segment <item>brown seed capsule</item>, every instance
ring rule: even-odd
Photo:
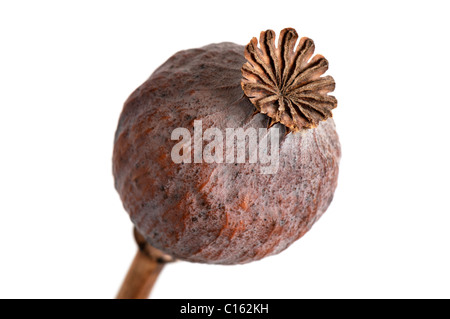
[[[113,169],[116,188],[135,226],[151,245],[176,258],[195,262],[224,264],[247,263],[282,251],[308,231],[330,204],[337,184],[340,145],[330,110],[336,106],[336,99],[325,95],[335,87],[331,77],[319,78],[326,69],[325,59],[318,55],[308,63],[313,51],[310,39],[301,39],[297,50],[293,50],[297,37],[294,29],[286,29],[281,32],[279,48],[274,48],[274,33],[270,30],[262,34],[262,49],[258,48],[254,38],[247,47],[231,43],[212,44],[201,48],[178,52],[155,71],[127,100],[121,115],[115,138]],[[208,163],[196,154],[187,154],[192,163],[175,163],[171,156],[174,146],[180,141],[170,139],[175,128],[187,128],[191,132],[193,149],[196,142],[203,150],[209,142],[196,140],[193,128],[199,120],[204,134],[208,128],[217,128],[224,136],[227,128],[259,129],[278,122],[270,130],[279,129],[283,131],[279,139],[278,170],[273,174],[261,174],[261,162],[227,163],[225,141],[222,150],[217,143],[215,153],[224,155],[222,163]]]

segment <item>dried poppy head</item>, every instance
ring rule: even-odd
[[[169,260],[163,256],[200,263],[229,264],[248,263],[282,251],[307,232],[328,207],[337,184],[340,145],[330,110],[336,107],[336,99],[326,94],[334,90],[334,82],[331,76],[321,77],[328,67],[328,63],[320,54],[313,57],[314,45],[310,39],[302,38],[295,49],[297,33],[291,28],[282,30],[276,48],[274,31],[261,32],[260,49],[255,38],[246,46],[229,43],[210,44],[201,48],[181,51],[172,56],[161,66],[129,97],[124,106],[116,133],[113,160],[115,186],[136,228],[140,244],[146,243],[156,249],[158,258],[148,260]],[[257,132],[271,126],[264,136],[280,131],[284,133],[270,143],[279,147],[270,153],[276,156],[276,172],[271,174],[261,174],[262,162],[248,161],[249,150],[244,162],[229,161],[238,147],[239,136],[227,137],[228,130],[244,132],[245,148],[250,144],[249,132]],[[173,161],[173,150],[176,145],[183,145],[183,161]],[[213,141],[215,161],[205,160],[207,153],[211,152]],[[132,280],[127,277],[123,290],[128,291]],[[138,257],[130,273],[142,263]],[[140,249],[148,256],[150,250]],[[219,135],[227,139],[220,143]],[[180,127],[182,134],[174,134]],[[143,283],[142,278],[134,282]],[[213,128],[215,137],[210,136]],[[122,297],[131,295],[123,292]]]

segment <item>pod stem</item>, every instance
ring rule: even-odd
[[[147,299],[159,275],[166,264],[175,260],[170,256],[165,254],[159,250],[153,247],[146,242],[145,238],[134,228],[134,235],[139,248],[120,289],[116,299]]]

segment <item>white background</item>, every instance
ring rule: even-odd
[[[309,233],[281,254],[250,264],[238,266],[213,266],[180,262],[166,267],[153,290],[153,298],[450,298],[449,120],[450,114],[449,89],[450,53],[448,7],[446,1],[327,1],[227,1],[222,2],[168,1],[1,1],[0,10],[0,298],[114,298],[135,253],[131,223],[113,186],[111,163],[114,133],[123,102],[160,64],[177,51],[223,41],[245,44],[262,30],[295,27],[301,36],[311,37],[316,42],[316,52],[325,55],[330,62],[329,74],[336,79],[339,105],[334,113],[343,151],[338,188],[330,208]]]

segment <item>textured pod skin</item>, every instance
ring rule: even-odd
[[[228,43],[220,43],[177,53],[156,70],[128,99],[121,114],[116,134],[113,158],[113,170],[116,188],[135,226],[151,245],[179,259],[195,262],[223,264],[247,263],[282,251],[308,231],[314,223],[325,211],[331,202],[337,183],[340,146],[333,119],[322,122],[317,128],[284,136],[281,128],[279,167],[277,174],[260,174],[259,163],[229,164],[205,163],[175,164],[171,158],[171,149],[178,141],[171,141],[171,132],[178,127],[185,127],[192,131],[194,120],[203,120],[203,130],[209,127],[216,127],[223,131],[227,128],[267,128],[268,117],[262,114],[253,115],[254,107],[243,94],[240,83],[242,66],[244,62],[244,46]]]

